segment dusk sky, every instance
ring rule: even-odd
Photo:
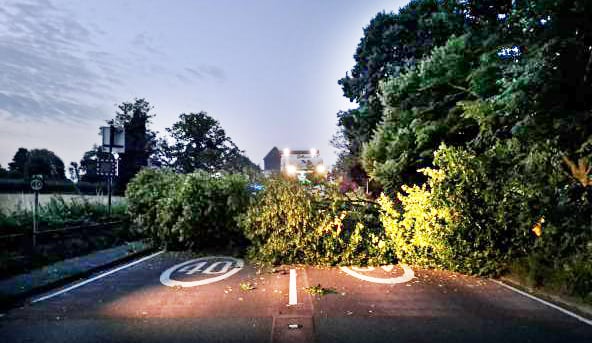
[[[18,148],[47,148],[61,157],[66,165],[81,158],[83,153],[100,141],[98,128],[114,115],[117,103],[145,97],[154,107],[155,118],[151,128],[162,133],[176,121],[180,113],[205,111],[219,121],[226,132],[253,162],[263,166],[262,158],[274,146],[300,148],[318,147],[327,164],[334,163],[336,156],[329,142],[336,129],[336,112],[356,106],[343,97],[338,81],[354,64],[353,55],[365,27],[378,11],[396,11],[405,1],[382,0],[284,1],[232,1],[64,0],[0,1],[0,163],[5,169]]]

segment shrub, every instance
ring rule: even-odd
[[[404,193],[398,195],[399,205],[397,210],[394,202],[384,194],[380,196],[379,201],[382,211],[380,219],[385,229],[386,233],[393,245],[393,249],[398,260],[402,262],[425,267],[450,267],[452,251],[449,242],[451,235],[450,224],[453,219],[453,214],[448,208],[436,206],[431,191],[435,183],[442,181],[443,173],[427,169],[423,172],[429,176],[428,185],[418,186],[403,186]]]
[[[126,196],[128,200],[128,207],[130,215],[136,224],[159,244],[174,241],[172,234],[168,226],[162,226],[158,217],[159,213],[159,203],[163,203],[166,199],[174,197],[180,186],[180,180],[181,176],[169,170],[162,170],[144,169],[136,175],[128,185],[126,191]]]
[[[336,264],[372,264],[392,262],[393,256],[384,231],[378,219],[379,213],[379,205],[367,200],[362,196],[354,194],[344,195],[338,192],[334,185],[324,184],[301,184],[294,180],[279,178],[272,178],[265,181],[265,189],[256,198],[240,222],[245,234],[251,241],[250,256],[256,259],[276,264],[285,263]]]
[[[236,245],[244,243],[244,238],[236,223],[235,217],[246,210],[249,200],[246,177],[236,174],[216,176],[203,172],[181,175],[169,171],[143,170],[128,185],[126,193],[128,200],[130,213],[136,222],[149,233],[156,242],[173,249],[184,248],[199,249],[214,246]]]

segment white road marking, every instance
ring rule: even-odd
[[[297,305],[297,287],[296,278],[297,274],[295,269],[290,269],[289,293],[289,305]]]
[[[361,274],[353,270],[355,267],[350,268],[348,267],[340,267],[341,270],[350,275],[359,279],[370,282],[374,283],[387,284],[394,284],[403,283],[407,282],[411,280],[415,277],[412,269],[408,265],[400,264],[404,271],[404,275],[393,278],[384,278],[372,277],[367,275]],[[365,269],[368,270],[374,270],[374,267],[368,267],[372,269]],[[360,270],[359,266],[356,270]]]
[[[239,272],[244,266],[244,261],[241,259],[223,256],[208,256],[187,261],[173,266],[164,271],[160,277],[160,281],[163,285],[171,287],[179,286],[185,288],[205,285],[220,281],[229,277]],[[183,272],[187,275],[204,274],[222,274],[217,276],[193,281],[182,281],[171,279],[172,274],[177,272]],[[223,260],[221,261],[215,261],[210,264],[210,260]],[[204,271],[203,269],[207,264],[208,266]],[[235,267],[231,268],[232,264]]]
[[[87,284],[107,276],[140,263],[162,254],[165,251],[160,251],[148,256],[147,256],[135,261],[117,268],[101,274],[84,281],[78,283],[54,293],[32,300],[31,303],[35,303],[43,301],[65,293],[77,288],[81,287]]]
[[[526,292],[520,290],[504,283],[500,281],[491,279],[492,281],[504,287],[524,296],[550,307],[559,311],[580,321],[584,323],[592,326],[592,320],[590,320],[570,311],[559,306],[539,298]]]

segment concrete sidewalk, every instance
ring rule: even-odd
[[[137,241],[113,248],[97,251],[88,255],[72,258],[37,269],[24,274],[17,275],[0,281],[0,309],[10,307],[15,305],[20,301],[29,296],[88,275],[102,269],[107,268],[128,259],[133,258],[146,253],[152,250],[152,245],[141,241]]]

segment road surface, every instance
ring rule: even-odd
[[[237,258],[219,257],[193,257],[187,254],[167,252],[86,280],[80,285],[69,285],[32,299],[25,306],[0,314],[0,341],[7,342],[310,342],[592,342],[592,326],[506,288],[490,280],[471,277],[449,272],[415,269],[402,266],[387,266],[372,268],[327,268],[292,266],[262,271],[255,266]]]

